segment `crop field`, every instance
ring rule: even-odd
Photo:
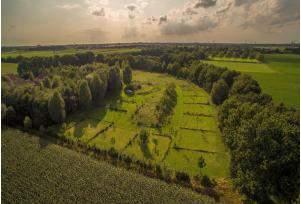
[[[214,200],[206,196],[195,193],[191,190],[180,187],[176,185],[165,183],[159,180],[148,178],[138,174],[119,168],[110,165],[105,162],[98,161],[87,156],[57,145],[53,144],[49,140],[31,135],[14,129],[7,129],[2,131],[2,164],[1,168],[2,172],[2,202],[5,203],[103,203],[206,203],[214,203]]]
[[[250,74],[253,78],[259,82],[264,92],[270,94],[273,98],[275,102],[282,102],[292,107],[299,108],[300,94],[300,90],[299,86],[300,80],[300,56],[291,54],[270,54],[265,56],[265,63],[250,63],[219,61],[205,61],[218,66],[227,67],[231,69]]]
[[[92,50],[84,49],[67,49],[55,51],[22,51],[20,50],[8,52],[2,52],[2,57],[6,58],[7,57],[16,57],[20,55],[26,57],[35,57],[33,56],[42,57],[47,57],[57,55],[63,55],[79,53],[90,51],[94,52],[96,54],[102,53],[103,54],[107,54],[126,53],[133,53],[138,52],[141,50],[137,48],[108,48],[106,49],[90,49]]]
[[[179,80],[166,74],[161,74],[138,71],[133,71],[133,80],[142,84],[142,88],[136,92],[134,96],[128,96],[123,92],[120,96],[116,96],[109,98],[105,101],[106,106],[83,112],[69,116],[65,124],[59,127],[53,126],[59,136],[66,137],[75,141],[80,141],[97,148],[108,150],[112,148],[137,160],[154,162],[172,170],[183,171],[193,175],[202,173],[214,178],[227,178],[229,175],[229,155],[224,145],[217,125],[216,110],[214,106],[210,105],[208,93],[193,84],[183,80]],[[156,123],[155,110],[167,84],[172,82],[176,84],[177,104],[169,123],[158,129],[153,125]],[[146,147],[141,145],[141,140],[138,135],[142,128],[149,132],[149,138]],[[198,159],[202,156],[207,164],[205,168],[200,169],[198,165]]]
[[[4,74],[12,73],[15,74],[17,73],[17,66],[19,66],[15,63],[1,63],[1,73]]]

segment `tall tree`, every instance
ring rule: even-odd
[[[100,78],[98,74],[94,74],[92,78],[90,84],[89,82],[93,101],[96,103],[99,103],[104,97],[106,93],[106,87],[107,89],[105,82],[102,80]]]
[[[224,80],[219,80],[213,84],[213,87],[211,91],[211,98],[213,103],[219,105],[223,103],[223,102],[227,97],[229,92],[229,88],[227,84]]]
[[[56,91],[49,99],[48,104],[48,110],[50,117],[53,121],[53,122],[57,123],[61,123],[65,121],[66,116],[65,107],[65,103],[60,93]]]
[[[124,65],[123,74],[123,82],[127,85],[131,83],[132,79],[132,72],[131,67],[130,67],[128,62],[127,61]]]
[[[91,104],[92,99],[92,95],[90,89],[86,80],[84,80],[80,83],[79,92],[79,105],[84,109],[88,108]]]

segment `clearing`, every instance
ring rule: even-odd
[[[249,74],[256,80],[258,81],[264,92],[270,94],[275,102],[282,102],[287,105],[292,107],[299,108],[300,94],[300,90],[299,86],[300,82],[300,56],[292,54],[269,54],[265,56],[265,63],[250,63],[227,61],[205,61],[205,62],[235,70]]]

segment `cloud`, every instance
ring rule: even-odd
[[[159,19],[159,24],[161,24],[165,22],[167,22],[167,16],[165,15],[166,16],[161,16]]]
[[[186,8],[183,13],[183,15],[195,15],[199,13],[192,8]]]
[[[78,4],[65,4],[57,6],[62,9],[70,10],[78,8],[80,8],[80,5]]]
[[[215,6],[217,2],[217,0],[201,0],[197,2],[196,3],[194,6],[194,8],[202,8],[200,7],[204,8],[207,8]]]
[[[175,22],[177,21],[170,21],[161,27],[161,33],[165,35],[186,35],[198,33],[202,31],[207,31],[217,26],[217,22],[213,20],[206,16],[198,18],[196,21],[184,22],[186,21]]]
[[[292,23],[296,23],[299,24],[300,20],[300,14],[299,10],[300,6],[300,0],[265,0],[261,1],[257,1],[253,2],[241,1],[238,3],[245,3],[239,6],[243,6],[246,17],[242,22],[241,25],[243,28],[247,28],[251,27],[257,29],[272,29],[282,27]]]
[[[102,8],[101,9],[93,11],[92,14],[92,15],[99,16],[105,16],[105,10],[106,9]]]

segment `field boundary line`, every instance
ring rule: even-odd
[[[106,127],[102,129],[98,132],[92,137],[88,140],[87,139],[87,143],[91,142],[93,140],[101,134],[105,132],[115,124],[113,123],[112,123]]]
[[[180,127],[180,129],[189,130],[194,131],[207,132],[211,132],[215,133],[217,131],[211,130],[202,129],[198,128],[194,128]]]
[[[124,147],[121,151],[122,154],[130,145],[130,143],[131,145],[133,141],[137,138],[139,134],[137,133],[136,133],[133,138],[130,139],[130,140]]]
[[[192,149],[179,147],[176,146],[172,148],[179,151],[179,150],[182,151],[180,150],[187,151],[198,152],[203,153],[216,154],[217,152],[210,151],[199,149]]]
[[[197,116],[210,117],[215,117],[212,115],[205,114],[201,113],[198,113],[184,112],[183,115],[193,116]]]

